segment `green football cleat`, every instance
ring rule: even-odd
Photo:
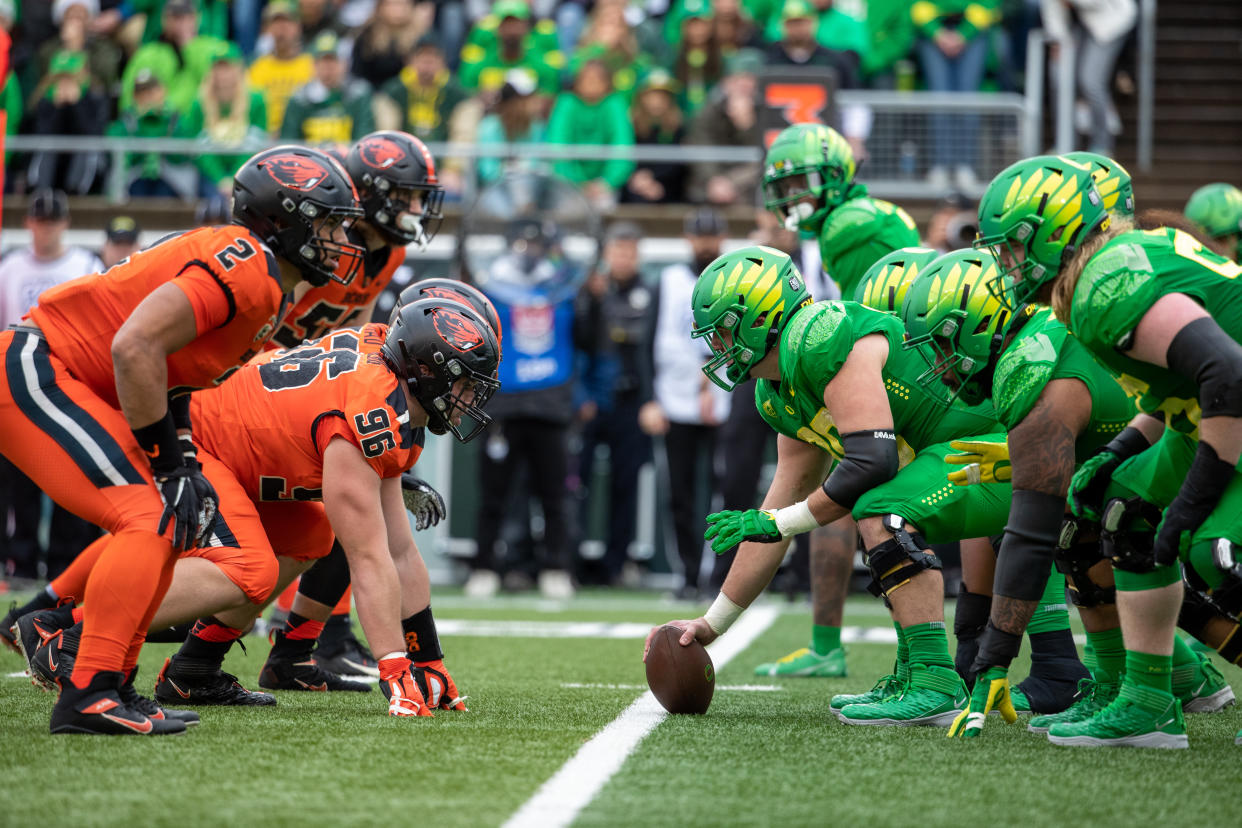
[[[1058,713],[1034,716],[1028,724],[1028,730],[1038,733],[1047,733],[1052,725],[1060,723],[1074,723],[1087,720],[1102,710],[1116,698],[1120,687],[1115,683],[1103,683],[1090,679],[1084,679],[1079,682],[1078,699],[1067,709]]]
[[[1029,701],[1021,688],[1016,685],[1010,686],[1010,699],[1015,711],[1020,715],[1028,715],[1032,712]],[[993,710],[992,713],[999,714],[999,710]]]
[[[1053,744],[1068,746],[1121,746],[1174,749],[1188,748],[1188,741],[1180,702],[1173,696],[1125,684],[1116,699],[1093,717],[1079,722],[1054,724],[1049,728],[1048,737]],[[1152,712],[1156,706],[1162,707],[1159,712]],[[1139,701],[1146,702],[1147,706],[1140,706]]]
[[[1242,746],[1242,731],[1241,729],[1235,737],[1235,745],[1239,745]]]
[[[900,694],[904,688],[905,681],[894,674],[890,674],[880,678],[870,690],[860,694],[837,694],[832,697],[830,703],[830,711],[839,718],[843,708],[849,705],[878,703],[890,697]]]
[[[837,714],[843,724],[854,725],[903,726],[949,726],[968,705],[969,697],[960,676],[951,668],[913,664],[910,669],[910,679],[900,692],[879,702],[847,705]]]
[[[1236,702],[1235,694],[1217,667],[1204,654],[1197,654],[1200,660],[1199,664],[1175,668],[1173,672],[1173,693],[1180,700],[1183,713],[1218,713]]]
[[[842,678],[847,676],[845,649],[839,647],[822,656],[809,648],[802,648],[787,655],[775,662],[762,664],[755,668],[754,674],[758,676],[781,677],[825,677]]]

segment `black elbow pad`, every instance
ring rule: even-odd
[[[1166,356],[1169,369],[1179,374],[1194,378],[1199,387],[1199,402],[1203,417],[1222,416],[1242,417],[1242,345],[1237,344],[1211,317],[1203,317],[1188,324],[1176,335],[1170,344]]]
[[[893,478],[899,470],[899,457],[895,433],[891,430],[863,430],[842,435],[841,439],[844,449],[844,457],[824,482],[822,489],[834,502],[851,509],[863,494]]]

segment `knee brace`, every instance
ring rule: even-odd
[[[1139,498],[1114,498],[1105,505],[1101,521],[1100,548],[1102,554],[1110,560],[1115,568],[1134,573],[1145,573],[1153,571],[1156,565],[1153,549],[1155,530],[1161,519],[1161,509]]]
[[[1083,523],[1074,518],[1065,518],[1060,537],[1054,553],[1054,564],[1058,572],[1066,576],[1071,600],[1075,606],[1088,608],[1116,603],[1116,591],[1114,586],[1102,586],[1094,582],[1089,573],[1090,568],[1106,558],[1101,554],[1099,543],[1079,541],[1079,537],[1083,534]]]
[[[1222,580],[1218,585],[1207,592],[1208,596],[1217,607],[1236,620],[1242,618],[1242,563],[1238,562],[1234,546],[1228,539],[1218,538],[1213,543],[1213,559],[1216,566],[1222,573]],[[1186,571],[1193,571],[1193,567],[1187,566]]]
[[[866,560],[872,579],[867,589],[874,595],[887,597],[893,591],[924,570],[942,568],[941,561],[929,549],[927,544],[920,535],[904,530],[905,520],[898,515],[890,514],[882,517],[882,525],[894,537],[867,551]]]
[[[1238,664],[1242,663],[1242,628],[1239,627],[1236,615],[1228,615],[1193,583],[1196,579],[1192,567],[1185,567],[1185,591],[1177,622],[1178,626],[1205,644],[1206,629],[1209,623],[1217,619],[1221,619],[1233,623],[1233,628],[1226,637],[1216,648],[1218,653],[1230,663]]]

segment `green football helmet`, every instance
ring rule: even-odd
[[[1135,212],[1135,202],[1131,177],[1127,170],[1118,162],[1104,155],[1087,151],[1067,152],[1064,157],[1082,163],[1090,164],[1093,171],[1092,175],[1105,207],[1108,212],[1119,217],[1132,218]]]
[[[1031,300],[1042,286],[1056,277],[1062,265],[1091,234],[1108,226],[1110,218],[1094,181],[1091,166],[1062,156],[1038,156],[1015,163],[999,173],[988,186],[979,205],[979,235],[974,247],[989,250],[996,259],[1003,278],[989,283],[1001,301],[1012,310]]]
[[[722,255],[706,267],[699,277],[691,296],[693,319],[692,337],[706,340],[714,355],[701,369],[717,385],[730,391],[749,377],[750,370],[778,345],[781,333],[795,311],[813,302],[804,281],[790,257],[779,250],[762,246],[752,246]]]
[[[958,397],[971,406],[981,403],[990,395],[992,374],[1001,349],[1005,328],[1012,315],[992,289],[992,284],[1002,278],[994,257],[988,251],[968,248],[947,253],[925,266],[908,290],[901,314],[908,336],[905,347],[919,350],[930,366],[917,380],[922,384],[951,400]]]
[[[872,308],[894,314],[899,313],[909,286],[923,269],[940,255],[935,249],[917,247],[906,247],[894,251],[877,260],[865,273],[855,292],[854,301]]]
[[[1191,196],[1184,210],[1186,217],[1200,226],[1213,238],[1234,234],[1238,234],[1238,245],[1235,258],[1242,257],[1242,191],[1232,185],[1224,183],[1212,183],[1196,190]]]
[[[781,131],[769,148],[764,163],[765,208],[781,218],[786,229],[817,230],[831,210],[843,202],[853,182],[856,166],[852,150],[846,139],[830,127],[818,124],[796,124]]]

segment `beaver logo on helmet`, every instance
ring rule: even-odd
[[[431,312],[431,317],[435,330],[443,340],[460,352],[467,352],[484,344],[484,337],[482,333],[473,322],[455,311],[440,309]]]
[[[313,190],[329,176],[329,171],[318,162],[307,157],[291,154],[274,156],[260,163],[278,184],[298,191],[307,192]]]
[[[365,140],[358,146],[359,155],[363,162],[369,166],[378,169],[386,169],[400,161],[405,157],[405,153],[397,143],[389,139],[380,137]]]

